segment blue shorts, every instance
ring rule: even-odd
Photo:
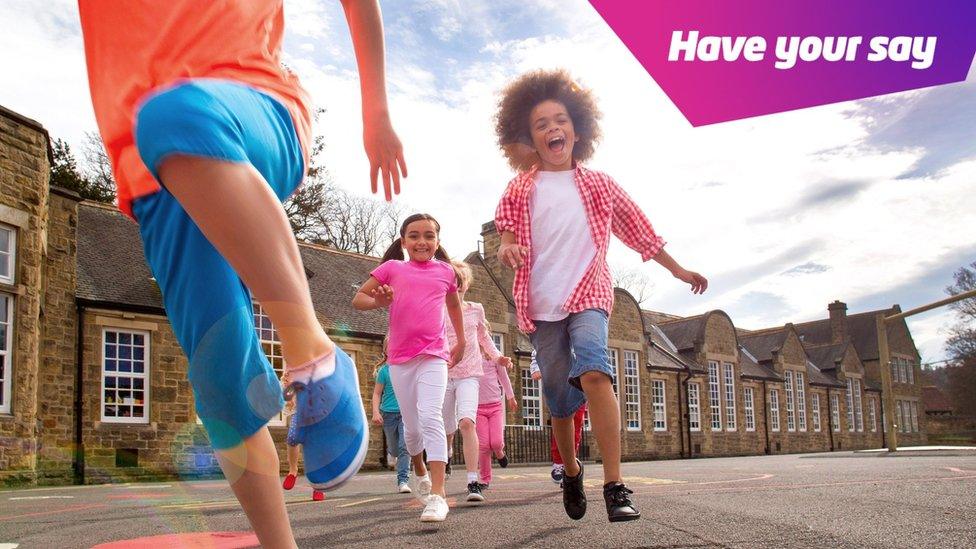
[[[535,321],[536,329],[529,337],[536,352],[536,358],[542,376],[543,392],[552,418],[568,418],[573,416],[586,399],[578,380],[585,372],[598,371],[613,379],[614,373],[609,362],[608,345],[608,314],[600,309],[587,309],[555,322]]]
[[[173,332],[189,359],[188,377],[193,389],[196,409],[215,449],[225,449],[238,445],[279,414],[283,406],[281,385],[262,349],[255,327],[250,293],[231,266],[209,242],[174,197],[163,187],[159,192],[135,200],[132,211],[138,221],[146,258],[160,289]],[[158,180],[158,165],[169,155],[190,155],[253,165],[283,202],[300,184],[305,169],[301,148],[289,112],[278,101],[245,85],[223,80],[188,80],[152,95],[141,105],[136,117],[136,143],[143,161]]]

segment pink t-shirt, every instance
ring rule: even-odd
[[[492,360],[500,358],[501,354],[495,346],[489,332],[483,306],[479,303],[465,301],[462,305],[462,314],[465,339],[465,352],[461,360],[448,370],[449,379],[457,379],[481,376],[483,372],[482,369],[483,355]],[[446,322],[446,333],[448,345],[452,346],[456,344],[456,335],[452,322]]]
[[[497,403],[501,400],[503,390],[505,398],[514,398],[514,392],[509,377],[507,369],[496,360],[485,360],[483,366],[483,376],[479,378],[479,405],[488,405]]]
[[[444,333],[447,320],[445,300],[448,293],[457,292],[456,275],[451,265],[436,259],[423,262],[392,260],[383,263],[370,273],[380,283],[393,287],[393,300],[390,307],[388,362],[393,365],[403,364],[420,355],[428,355],[450,360],[450,355]]]

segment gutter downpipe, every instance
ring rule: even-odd
[[[771,455],[771,450],[769,434],[769,418],[767,408],[767,380],[762,380],[763,392],[763,412],[764,418],[765,450],[765,455]]]
[[[74,406],[75,420],[74,477],[75,483],[80,484],[85,484],[85,459],[83,429],[83,415],[84,411],[83,400],[83,364],[84,318],[85,304],[76,303],[77,319],[76,361]]]
[[[827,389],[828,421],[828,431],[830,443],[830,450],[832,453],[835,449],[834,439],[833,434],[834,430],[833,419],[833,411],[832,407],[831,390],[829,386]]]

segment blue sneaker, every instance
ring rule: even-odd
[[[359,389],[358,372],[350,357],[336,346],[335,351],[335,368],[332,374],[315,380],[314,363],[311,375],[304,375],[308,382],[294,381],[284,390],[285,399],[297,398],[294,415],[291,420],[294,428],[288,430],[288,445],[302,444],[306,477],[316,490],[331,490],[339,487],[357,473],[364,461],[369,441],[368,424]]]

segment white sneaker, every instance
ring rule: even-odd
[[[412,476],[410,481],[412,484],[411,488],[417,494],[417,498],[423,502],[425,502],[428,495],[430,495],[432,488],[432,482],[429,474],[423,477]]]
[[[426,506],[420,517],[421,522],[439,522],[444,521],[449,511],[448,505],[445,499],[439,495],[433,494],[428,497]]]
[[[412,493],[412,490],[409,485],[405,482],[404,483],[400,483],[398,487],[398,493],[403,494],[407,494]]]

